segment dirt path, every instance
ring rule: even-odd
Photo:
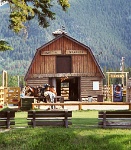
[[[129,106],[127,105],[83,105],[82,108],[82,110],[128,110],[129,108]],[[63,107],[65,108],[63,109],[74,110],[79,110],[79,107],[76,105],[69,106],[67,105]],[[49,107],[47,106],[40,106],[40,109],[46,109]],[[60,106],[56,106],[57,109],[62,109],[62,107]],[[69,103],[68,101],[67,103]]]
[[[127,105],[83,105],[82,108],[82,110],[128,110],[129,108],[129,106]],[[64,109],[73,110],[79,110],[79,107],[77,105],[67,106],[68,105],[64,106]],[[46,109],[50,106],[40,106],[40,109]],[[8,107],[13,108],[17,108],[17,106],[11,106],[11,105]],[[62,109],[62,107],[60,106],[56,106],[57,109]],[[64,103],[70,103],[68,102],[70,101],[66,102]],[[71,102],[72,104],[72,101]],[[76,104],[76,101],[75,102]]]

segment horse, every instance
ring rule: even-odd
[[[48,88],[51,86],[47,84],[46,83],[44,87],[40,86],[35,87],[37,88],[33,87],[29,86],[30,85],[25,86],[24,90],[25,88],[25,96],[32,96],[40,98],[39,99],[39,101],[43,101],[47,103],[53,102],[52,103],[54,102],[54,98],[56,94],[54,92],[50,91],[52,89]]]
[[[40,90],[43,92],[41,92],[45,97],[46,104],[47,103],[54,103],[54,99],[56,95],[56,92],[53,87],[54,86],[50,87],[50,85],[46,84],[43,86],[45,87]],[[53,106],[50,107],[53,109]]]
[[[49,84],[45,84],[44,87],[44,89],[43,93],[46,98],[46,101],[49,102],[54,103],[54,98],[56,95],[57,94],[52,91],[52,86],[51,88]]]
[[[51,91],[50,91],[49,87],[51,87],[47,84],[43,87],[39,86],[35,88],[36,87],[32,87],[28,85],[24,87],[26,88],[24,88],[25,90],[25,96],[33,96],[38,98],[37,101],[38,102],[42,101],[46,103],[54,103],[54,99],[56,95],[57,94],[55,94]]]
[[[24,87],[24,90],[25,96],[32,96],[37,97],[38,95],[38,89],[30,86],[28,85]]]

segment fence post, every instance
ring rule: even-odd
[[[10,126],[10,111],[7,111],[7,127],[9,130]]]
[[[131,110],[131,103],[129,103],[129,110]]]
[[[82,110],[82,104],[80,103],[78,104],[79,110]]]
[[[32,103],[32,109],[34,109],[34,103]]]

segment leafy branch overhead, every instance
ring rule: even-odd
[[[3,40],[0,40],[0,51],[13,50],[13,49],[9,44],[9,43]]]
[[[44,28],[48,27],[50,25],[49,22],[50,20],[54,20],[55,18],[55,14],[56,13],[52,12],[51,8],[55,5],[54,1],[57,1],[58,5],[60,5],[62,7],[63,11],[67,11],[67,10],[70,6],[68,0],[1,0],[8,2],[10,6],[10,23],[9,28],[13,30],[14,32],[18,33],[22,30],[26,30],[26,23],[35,17],[39,18],[38,19],[39,25],[43,27]]]

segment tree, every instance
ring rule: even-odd
[[[1,1],[8,2],[10,6],[10,20],[9,18],[10,23],[9,28],[13,30],[16,33],[18,33],[22,31],[26,32],[27,28],[27,25],[28,21],[32,20],[33,18],[37,18],[40,26],[44,27],[42,28],[47,28],[49,25],[49,21],[55,19],[55,14],[56,13],[52,12],[51,8],[55,5],[55,1],[62,7],[63,11],[65,11],[69,8],[70,4],[69,4],[68,0],[3,0]]]
[[[47,28],[49,25],[49,20],[54,20],[55,18],[55,13],[51,11],[51,9],[53,6],[53,4],[54,0],[2,0],[2,2],[8,2],[8,3],[10,6],[10,20],[9,18],[10,23],[9,28],[15,32],[16,33],[18,33],[22,31],[23,30],[26,34],[27,30],[27,25],[26,23],[36,17],[37,17],[40,26],[44,27],[42,28]],[[14,50],[13,49],[9,44],[8,42],[1,40],[0,43],[0,51],[10,50]],[[62,7],[63,11],[66,11],[69,7],[70,6],[68,0],[57,0],[57,3]],[[55,6],[55,3],[54,4]]]
[[[0,51],[13,50],[13,49],[9,44],[9,43],[3,40],[0,40]]]

